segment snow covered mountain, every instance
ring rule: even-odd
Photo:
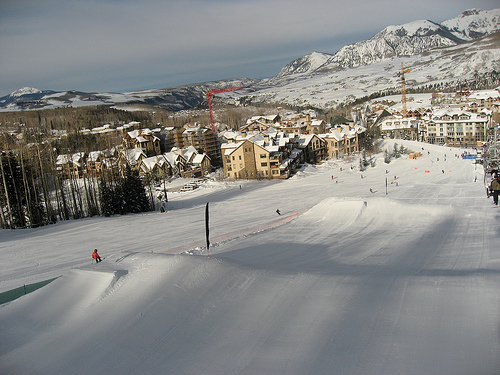
[[[261,81],[246,91],[242,90],[231,95],[243,95],[242,100],[247,101],[288,104],[294,106],[312,106],[318,108],[331,108],[342,104],[351,103],[357,99],[376,94],[400,90],[400,83],[396,75],[401,69],[401,63],[407,68],[413,68],[406,76],[407,89],[457,87],[461,85],[470,87],[481,82],[492,82],[498,87],[500,67],[500,31],[475,40],[443,48],[435,48],[416,55],[399,57],[387,57],[379,61],[350,68],[342,68],[318,70],[312,72],[288,74]]]
[[[229,86],[237,86],[246,87],[258,82],[258,80],[245,78],[231,79],[180,86],[171,88],[142,90],[120,93],[88,93],[77,91],[68,91],[60,92],[48,90],[41,90],[27,87],[0,98],[0,111],[11,111],[45,109],[70,106],[71,107],[99,105],[149,105],[175,111],[193,108],[203,100],[203,95],[206,91]]]
[[[319,52],[314,52],[310,54],[295,60],[289,63],[281,69],[277,76],[278,77],[282,77],[290,74],[301,73],[306,73],[315,71],[326,63],[333,55]]]
[[[474,9],[466,11],[457,17],[446,21],[441,24],[426,20],[415,21],[403,25],[389,26],[368,40],[362,41],[342,47],[338,52],[333,55],[314,53],[298,59],[286,65],[280,72],[277,77],[293,74],[309,72],[326,72],[334,70],[350,68],[374,63],[395,57],[403,57],[416,55],[437,48],[454,46],[469,41],[500,31],[500,9],[488,11]],[[322,65],[317,62],[327,58]]]
[[[462,84],[478,83],[478,77],[495,82],[499,80],[500,60],[500,9],[485,11],[474,9],[466,11],[459,16],[439,24],[428,20],[411,22],[403,25],[389,26],[368,40],[342,47],[336,54],[332,55],[315,52],[295,60],[286,65],[276,77],[260,81],[245,92],[236,92],[231,96],[244,95],[244,101],[270,102],[301,106],[311,106],[321,108],[329,108],[348,103],[379,92],[399,90],[399,82],[395,74],[401,69],[401,63],[413,70],[406,77],[406,82],[409,88],[415,88],[455,86]]]
[[[459,38],[465,40],[470,40],[478,38],[500,30],[500,10],[496,9],[489,11],[485,11],[477,9],[472,9],[464,12],[459,16],[455,18],[442,22],[441,25],[447,28],[452,33]]]
[[[225,97],[232,101],[237,99],[244,103],[249,101],[325,108],[331,108],[379,92],[398,89],[399,83],[395,75],[400,69],[402,63],[413,70],[406,78],[408,87],[425,87],[443,85],[469,84],[479,76],[488,77],[496,74],[498,79],[500,68],[500,9],[488,10],[471,9],[452,19],[439,23],[428,20],[415,21],[403,25],[389,26],[369,39],[345,46],[334,54],[314,52],[288,63],[275,77],[263,80],[241,79],[231,79],[162,89],[146,90],[122,93],[84,93],[76,91],[58,92],[24,88],[0,99],[0,111],[9,111],[50,108],[68,106],[134,104],[147,104],[171,110],[191,109],[202,101],[202,94],[208,90],[228,86],[240,86],[245,89],[218,96],[219,100]]]

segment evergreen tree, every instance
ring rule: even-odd
[[[99,188],[101,213],[104,216],[108,217],[116,213],[118,213],[117,210],[114,191],[109,187],[107,185],[104,181],[101,181]]]
[[[387,165],[388,164],[390,163],[392,159],[392,155],[389,153],[387,149],[385,150],[384,151],[384,161]]]
[[[12,153],[6,154],[4,153],[1,158],[1,169],[0,169],[2,176],[1,182],[2,194],[3,196],[1,200],[2,204],[2,209],[7,209],[7,222],[5,223],[5,227],[13,229],[13,228],[26,227],[26,222],[24,212],[22,205],[23,177],[19,165],[17,161]]]
[[[393,155],[395,158],[399,158],[401,156],[400,151],[398,148],[398,144],[396,142],[394,145]]]
[[[0,157],[0,170],[1,174],[0,183],[0,209],[3,213],[0,217],[3,228],[16,228],[35,227],[47,224],[47,218],[42,197],[39,181],[39,177],[35,174],[33,169],[24,160],[21,167],[15,156],[11,153],[7,154],[3,153]]]
[[[151,209],[144,186],[137,173],[133,172],[130,167],[127,166],[125,173],[125,177],[122,185],[124,208],[125,212],[136,213],[149,211]]]

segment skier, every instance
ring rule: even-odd
[[[102,260],[97,251],[97,250],[96,248],[92,254],[92,258],[97,262],[95,263],[99,263]]]
[[[490,188],[491,193],[493,196],[494,204],[497,205],[498,205],[498,200],[500,193],[500,174],[497,174],[495,178],[491,183]]]
[[[279,209],[277,209],[276,212],[278,215],[281,215],[281,213]]]

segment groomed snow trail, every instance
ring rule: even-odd
[[[344,374],[500,374],[500,210],[485,198],[481,170],[470,162],[453,156],[458,150],[405,141],[404,145],[417,151],[425,147],[422,157],[416,160],[399,159],[386,166],[379,157],[376,167],[363,172],[363,177],[346,162],[332,162],[304,169],[290,180],[270,183],[244,182],[242,187],[229,185],[222,189],[205,189],[182,195],[172,195],[170,210],[165,214],[132,215],[124,218],[94,219],[31,231],[9,233],[0,244],[2,258],[19,251],[34,263],[26,269],[18,258],[0,274],[0,285],[4,288],[22,280],[61,275],[55,282],[0,308],[0,373],[45,374]],[[302,212],[296,218],[275,228],[223,241],[211,250],[210,256],[159,253],[166,248],[203,240],[203,203],[211,201],[211,232],[215,237],[276,221],[276,208],[285,213]],[[98,265],[90,266],[90,250],[97,246],[107,259]],[[54,253],[53,243],[58,243],[58,256],[50,262],[45,259]],[[26,246],[38,243],[36,250]]]

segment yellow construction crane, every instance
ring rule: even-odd
[[[403,108],[402,112],[404,118],[405,117],[407,116],[406,97],[406,85],[405,78],[404,74],[409,72],[413,69],[409,68],[405,70],[402,61],[401,63],[401,72],[398,72],[397,75],[400,79],[402,88],[402,104]]]

